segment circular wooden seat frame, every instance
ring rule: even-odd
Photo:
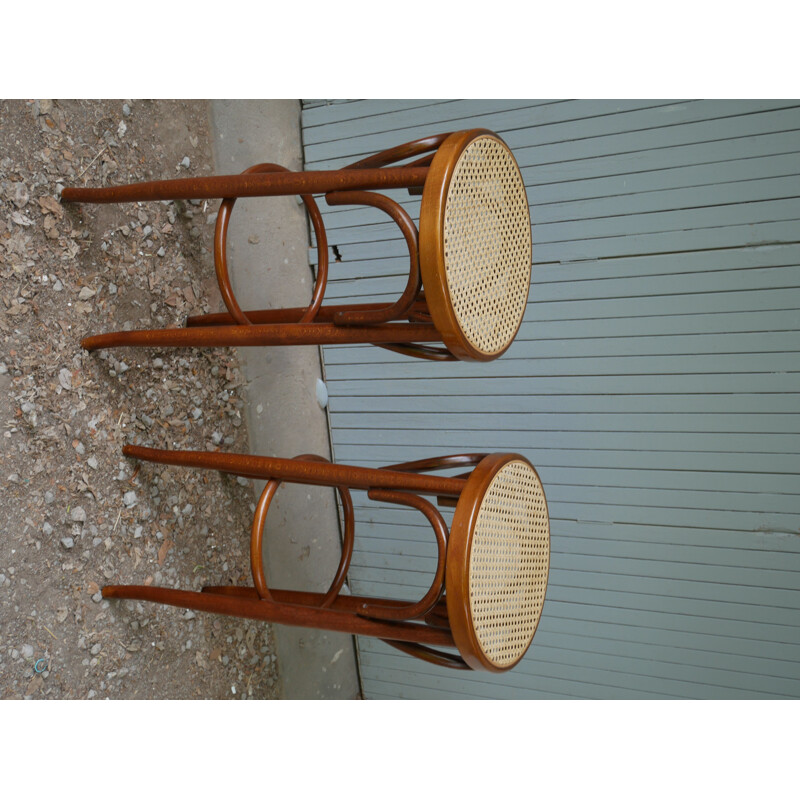
[[[195,610],[284,624],[376,637],[413,656],[444,667],[502,672],[515,666],[529,647],[541,616],[549,569],[549,522],[545,496],[534,467],[520,454],[461,454],[404,463],[376,469],[332,464],[319,456],[303,455],[290,459],[215,452],[173,451],[126,445],[124,455],[161,464],[209,469],[266,481],[255,511],[251,534],[251,567],[253,586],[208,586],[199,592],[150,586],[116,585],[102,587],[103,597],[151,601]],[[341,594],[354,548],[355,526],[351,490],[365,490],[371,500],[408,506],[421,512],[432,526],[437,546],[437,562],[431,584],[422,598],[413,602]],[[342,556],[327,593],[268,588],[262,558],[263,533],[270,504],[281,482],[334,487],[341,497],[344,522]],[[450,530],[436,505],[455,507]],[[472,468],[452,478],[429,474],[438,470]],[[422,496],[434,496],[436,504]]]
[[[215,230],[214,257],[217,280],[227,313],[189,316],[185,328],[125,331],[89,336],[81,342],[86,350],[131,346],[246,346],[369,343],[411,356],[435,360],[488,361],[498,357],[510,346],[521,324],[530,284],[531,254],[530,219],[523,181],[510,149],[495,132],[475,129],[422,138],[384,151],[334,171],[293,172],[277,164],[258,164],[237,175],[176,179],[98,188],[64,187],[61,202],[111,203],[195,199],[222,199]],[[237,197],[301,195],[314,229],[318,252],[317,276],[310,304],[304,308],[243,310],[233,292],[226,258],[228,226]],[[407,285],[396,302],[323,306],[329,268],[327,235],[314,195],[322,194],[329,205],[362,204],[384,211],[399,226],[408,247],[410,267]],[[402,205],[377,191],[401,188],[422,196],[419,229]]]

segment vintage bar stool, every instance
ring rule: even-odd
[[[399,464],[380,469],[337,465],[310,454],[288,459],[221,453],[161,450],[126,445],[124,455],[160,463],[218,470],[267,482],[256,507],[251,536],[251,565],[254,587],[208,586],[199,592],[148,586],[105,586],[102,597],[145,600],[202,611],[379,638],[402,651],[441,666],[499,672],[512,668],[528,650],[541,616],[549,572],[549,518],[544,491],[534,467],[522,456],[508,453],[455,455]],[[420,511],[432,526],[438,547],[438,561],[431,587],[418,602],[341,595],[354,546],[355,524],[350,489],[366,490],[370,499],[409,506]],[[343,553],[334,579],[326,594],[267,588],[262,560],[262,539],[265,520],[273,496],[282,481],[335,487],[341,498],[345,522]],[[435,505],[420,495],[433,495],[441,506],[455,506],[450,531]],[[456,477],[429,476],[426,471],[473,466],[471,471]],[[456,648],[457,654],[444,651],[439,647]]]
[[[87,350],[121,346],[223,346],[370,343],[412,356],[437,360],[489,361],[501,355],[511,344],[521,324],[529,292],[532,252],[530,215],[524,184],[517,164],[509,148],[498,135],[482,128],[428,137],[394,147],[335,171],[292,172],[276,164],[259,164],[238,175],[168,180],[102,188],[64,188],[61,202],[103,203],[186,199],[223,198],[216,225],[214,256],[218,283],[228,313],[188,317],[186,328],[119,332],[87,337],[81,344]],[[227,230],[236,197],[301,195],[313,224],[318,247],[318,275],[309,307],[244,312],[233,294],[226,261]],[[394,303],[322,306],[328,274],[328,245],[322,218],[314,198],[314,194],[324,194],[328,205],[361,204],[380,208],[395,221],[407,242],[411,269],[406,288]],[[407,188],[411,194],[421,194],[419,230],[400,204],[373,189]],[[400,166],[388,166],[409,159],[418,159]]]

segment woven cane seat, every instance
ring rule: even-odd
[[[487,456],[473,475],[464,506],[460,501],[453,522],[452,560],[448,557],[447,593],[448,609],[455,640],[463,657],[471,666],[498,671],[509,669],[520,660],[530,645],[542,612],[549,571],[549,519],[543,487],[534,468],[521,456]]]
[[[421,266],[426,295],[434,322],[442,333],[445,343],[459,357],[471,360],[489,360],[502,354],[512,342],[520,326],[527,302],[530,283],[532,246],[530,216],[525,188],[519,168],[510,150],[500,138],[490,132],[472,131],[461,137],[453,135],[440,149],[431,167],[441,182],[429,180],[424,193],[420,219]]]

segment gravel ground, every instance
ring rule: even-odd
[[[0,387],[6,400],[1,409],[0,486],[5,529],[0,541],[0,690],[2,698],[275,698],[277,691],[276,659],[269,625],[137,602],[102,600],[99,588],[108,583],[143,583],[195,590],[206,583],[249,583],[248,535],[254,498],[251,482],[215,473],[132,462],[120,454],[125,442],[181,449],[248,451],[240,394],[243,381],[234,352],[227,350],[117,350],[88,354],[78,344],[85,335],[119,329],[179,326],[188,314],[222,309],[214,277],[211,245],[217,204],[176,202],[94,206],[61,205],[57,199],[62,185],[98,185],[213,173],[205,101],[79,101],[0,101]]]

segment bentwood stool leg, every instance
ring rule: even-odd
[[[300,344],[321,345],[349,344],[363,342],[363,334],[356,328],[310,323],[292,323],[279,325],[214,325],[171,329],[124,331],[102,334],[85,338],[82,342],[84,349],[90,351],[112,347],[138,346],[143,347],[203,347],[280,346]],[[433,342],[441,340],[434,327],[428,324],[414,324],[388,323],[370,328],[370,337],[375,343],[418,342]]]
[[[287,603],[279,603],[245,597],[214,593],[198,592],[149,586],[125,586],[116,585],[103,587],[102,594],[104,598],[128,599],[154,602],[188,609],[300,627],[306,627],[436,646],[453,647],[452,637],[445,631],[411,623],[397,622],[386,623],[369,619],[352,613],[344,614],[338,611]]]
[[[458,497],[466,484],[465,479],[409,473],[398,470],[379,469],[339,465],[315,460],[289,459],[219,452],[165,450],[129,445],[123,448],[123,455],[170,465],[196,467],[230,473],[254,479],[274,479],[321,486],[346,486],[352,489],[391,489],[409,491],[427,495]]]
[[[549,565],[549,520],[543,489],[533,466],[519,454],[463,454],[403,463],[379,469],[332,464],[318,456],[304,455],[291,459],[213,452],[171,451],[127,445],[125,455],[169,465],[211,469],[267,481],[255,510],[251,535],[252,587],[209,585],[202,593],[148,586],[109,586],[102,589],[105,597],[146,600],[197,610],[379,638],[404,652],[440,666],[503,671],[516,665],[531,643],[542,612]],[[262,562],[262,537],[271,500],[282,481],[333,487],[339,492],[346,522],[340,566],[327,593],[269,589]],[[437,561],[430,587],[418,601],[340,595],[353,553],[355,522],[350,490],[365,490],[370,500],[405,505],[420,512],[431,526],[437,547]],[[435,505],[422,495],[432,496],[438,505],[456,506],[450,530]],[[472,468],[454,478],[429,474],[440,470]]]
[[[175,179],[99,188],[65,187],[61,195],[62,202],[111,203],[171,200],[208,199],[314,194],[357,189],[380,189],[405,188],[424,185],[428,167],[385,167],[374,169],[348,169],[333,171],[246,173],[235,175]]]

